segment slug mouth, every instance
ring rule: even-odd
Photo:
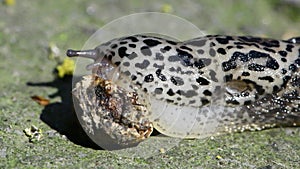
[[[83,77],[83,80],[77,83],[73,91],[73,95],[75,96],[75,107],[77,116],[85,131],[93,141],[103,148],[110,150],[130,147],[136,145],[150,136],[153,130],[153,126],[147,117],[149,113],[146,104],[141,101],[140,96],[134,92],[129,92],[111,82],[113,81],[106,80],[96,75],[88,75]]]

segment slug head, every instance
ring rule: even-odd
[[[93,59],[94,61],[94,63],[87,65],[86,68],[88,70],[92,70],[92,73],[97,75],[102,78],[106,80],[112,80],[115,74],[116,66],[111,63],[105,56],[105,55],[102,51],[100,46],[95,49],[85,50],[78,50],[68,49],[66,53],[67,56],[70,57],[80,57],[84,58]]]

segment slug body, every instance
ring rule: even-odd
[[[110,81],[121,89],[142,96],[144,105],[149,110],[142,116],[160,132],[169,136],[187,138],[199,138],[225,132],[256,130],[278,126],[296,126],[300,124],[300,38],[295,38],[288,40],[277,40],[245,36],[231,36],[211,35],[180,42],[157,37],[142,35],[135,35],[111,40],[91,50],[81,51],[68,50],[67,56],[79,56],[94,59],[94,63],[88,66],[92,71],[93,75],[105,81]],[[147,137],[151,134],[147,133]]]

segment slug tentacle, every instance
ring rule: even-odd
[[[135,103],[140,103],[134,106],[133,112],[136,117],[142,117],[146,120],[128,118],[126,113],[126,124],[132,126],[136,124],[142,124],[147,127],[135,126],[136,130],[146,129],[141,137],[145,139],[145,132],[148,137],[152,125],[164,135],[186,138],[199,138],[210,135],[227,132],[250,130],[258,130],[278,126],[300,126],[300,38],[294,38],[287,40],[278,40],[246,36],[234,36],[210,35],[181,42],[173,41],[158,37],[142,35],[135,35],[112,40],[99,46],[92,50],[78,51],[69,49],[66,54],[71,57],[81,57],[92,58],[96,62],[89,66],[92,70],[92,77],[86,78],[90,80],[96,77],[102,82],[108,83],[118,89],[119,93],[126,95],[135,94]],[[121,115],[117,117],[122,120],[122,114],[115,110],[113,111],[103,106],[118,103],[109,103],[109,100],[118,100],[117,95],[111,96],[105,95],[108,101],[104,104],[100,104],[98,113],[113,114]],[[127,105],[123,105],[124,98],[117,107],[124,110],[128,113]],[[86,87],[81,86],[78,90],[86,90],[92,86]],[[98,86],[103,87],[101,82]],[[122,130],[125,136],[126,132]]]
[[[67,56],[70,57],[79,57],[90,58],[94,60],[95,60],[99,57],[97,57],[98,55],[97,50],[94,49],[90,50],[76,50],[68,49],[66,53]]]

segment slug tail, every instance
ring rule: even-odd
[[[76,50],[68,49],[66,53],[67,56],[70,57],[80,57],[89,58],[95,60],[97,59],[97,51],[95,49],[89,50]]]

